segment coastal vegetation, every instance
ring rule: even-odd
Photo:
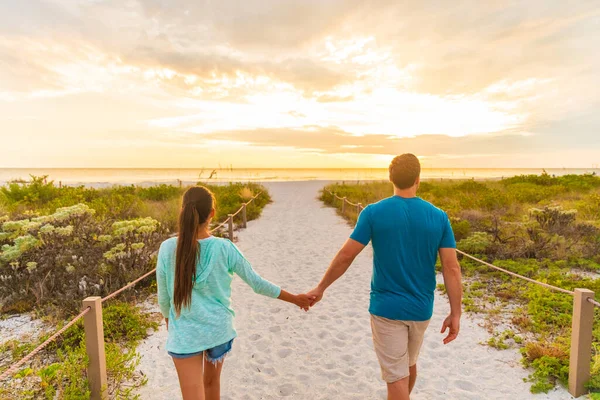
[[[545,173],[541,175],[525,175],[494,181],[429,181],[420,183],[419,196],[446,211],[452,223],[459,249],[498,266],[536,280],[566,289],[587,288],[600,295],[600,177],[590,174],[555,177]],[[524,366],[533,368],[530,378],[532,392],[547,392],[558,382],[566,384],[568,376],[572,306],[572,298],[486,267],[467,258],[462,258],[461,263],[465,280],[464,310],[484,316],[491,337],[487,344],[498,349],[519,348]],[[321,200],[341,211],[341,202],[328,192],[364,206],[390,196],[393,189],[390,182],[367,182],[354,184],[330,184],[322,191]],[[600,323],[595,322],[592,376],[588,386],[592,392],[600,390]],[[343,216],[351,222],[355,222],[359,213],[356,207],[347,206]],[[600,320],[600,312],[596,310],[596,317]],[[438,285],[439,290],[444,291],[443,285]]]
[[[106,296],[154,268],[159,244],[176,231],[178,211],[184,188],[167,185],[148,187],[122,186],[100,189],[85,187],[59,187],[45,177],[32,177],[31,181],[10,183],[0,189],[0,318],[5,319],[15,314],[28,313],[45,321],[46,333],[38,337],[13,339],[0,344],[0,373],[40,344],[81,310],[81,301],[88,296]],[[103,312],[110,397],[124,399],[135,398],[133,391],[145,381],[133,373],[139,357],[135,350],[138,342],[146,336],[148,330],[158,327],[158,316],[141,310],[139,304],[155,291],[155,281],[153,275],[105,304]],[[85,358],[86,354],[81,319],[25,367],[20,370],[6,388],[0,390],[0,398],[88,399]],[[259,195],[247,208],[247,220],[257,219],[270,198],[268,191],[259,184],[233,183],[222,185],[207,185],[215,194],[217,205],[216,223],[223,221],[254,196]]]

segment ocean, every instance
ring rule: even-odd
[[[48,176],[48,180],[65,185],[82,185],[100,187],[123,184],[153,185],[162,183],[177,184],[181,181],[185,184],[196,182],[225,182],[236,181],[247,182],[324,180],[329,181],[350,181],[385,180],[388,176],[387,168],[339,169],[303,169],[299,168],[273,169],[256,169],[252,168],[244,169],[188,169],[142,168],[138,169],[124,168],[39,168],[32,169],[20,168],[0,168],[0,185],[17,179],[29,180],[31,176]],[[441,168],[429,169],[425,168],[422,172],[422,179],[495,179],[524,174],[539,174],[543,172],[542,168],[520,169],[511,168],[493,169],[477,168],[463,169]],[[600,169],[596,168],[583,169],[567,168],[560,169],[545,169],[549,174],[556,175],[593,173],[600,174]]]

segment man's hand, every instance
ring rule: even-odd
[[[295,296],[295,300],[294,303],[299,307],[305,311],[308,311],[314,298],[309,294],[299,294]]]
[[[455,340],[459,334],[460,328],[460,316],[455,316],[451,314],[444,321],[442,326],[441,333],[445,333],[448,329],[449,331],[448,335],[443,339],[443,344],[447,344]]]
[[[325,292],[317,287],[313,289],[306,293],[308,296],[312,298],[311,302],[310,307],[312,307],[318,302],[322,299],[324,293]]]

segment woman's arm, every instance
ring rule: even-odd
[[[170,298],[167,289],[167,282],[165,269],[163,260],[159,251],[157,259],[156,277],[157,283],[158,301],[160,310],[164,318],[167,319],[167,325],[170,311]]]
[[[305,294],[294,295],[282,289],[278,299],[294,304],[308,312],[310,305],[313,298]]]
[[[309,297],[305,295],[295,295],[283,290],[278,286],[263,278],[254,270],[249,262],[239,251],[236,246],[232,244],[231,269],[246,283],[252,288],[255,293],[282,300],[296,305],[304,310],[308,310],[310,303]]]

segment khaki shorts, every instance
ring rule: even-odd
[[[386,383],[392,383],[410,376],[409,367],[416,364],[426,329],[429,325],[429,321],[406,321],[392,320],[377,316],[371,314],[371,324],[374,348],[381,368],[382,378]]]

